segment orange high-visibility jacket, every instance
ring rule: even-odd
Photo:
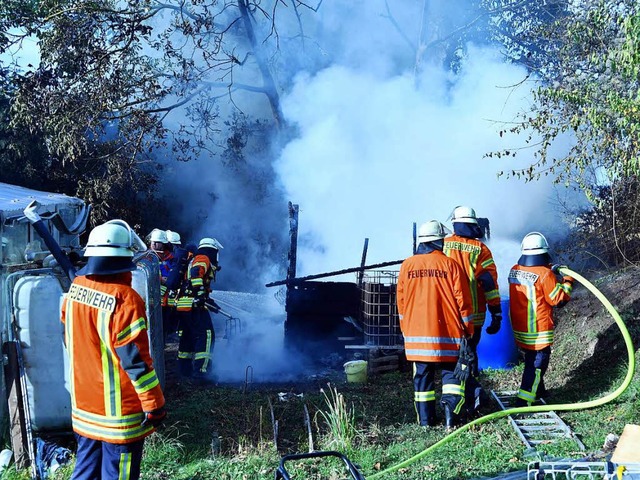
[[[436,250],[429,253],[416,254],[406,259],[401,265],[397,286],[397,303],[401,329],[404,336],[406,358],[411,361],[430,362],[457,362],[460,342],[462,338],[473,334],[471,295],[465,273],[457,262],[445,256],[441,251]]]
[[[445,238],[443,252],[449,257],[455,260],[463,267],[469,282],[474,313],[473,318],[474,325],[478,327],[483,326],[486,315],[486,305],[499,306],[500,300],[497,269],[491,252],[487,246],[479,240],[453,234]]]
[[[153,432],[153,426],[141,426],[145,413],[164,407],[165,400],[150,357],[144,301],[131,286],[131,272],[120,274],[76,277],[64,299],[62,310],[62,321],[65,325],[65,341],[70,360],[71,398],[72,402],[72,425],[75,432],[85,437],[117,444],[131,443],[147,436]]]
[[[215,269],[207,255],[196,254],[190,262],[187,271],[185,286],[177,300],[176,305],[178,311],[191,311],[195,298],[204,297],[208,297],[211,291],[210,283],[215,280]]]
[[[531,350],[540,350],[554,343],[554,333],[553,306],[569,301],[572,291],[572,284],[566,276],[561,284],[548,266],[528,266],[514,265],[509,273],[510,309],[510,317],[516,343],[521,348]]]

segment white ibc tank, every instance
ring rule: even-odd
[[[150,352],[156,373],[163,388],[165,385],[165,380],[164,341],[162,327],[162,315],[161,306],[159,302],[160,296],[160,281],[158,272],[159,268],[155,256],[146,256],[137,260],[137,270],[133,271],[132,280],[132,286],[140,295],[145,303],[148,322],[148,332],[150,344]]]
[[[68,372],[68,358],[63,340],[63,326],[60,320],[60,309],[63,292],[61,285],[55,277],[47,275],[21,277],[16,283],[13,294],[13,301],[25,369],[28,396],[33,430],[41,431],[67,430],[71,428],[71,408]]]

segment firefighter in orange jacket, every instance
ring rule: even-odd
[[[497,269],[491,251],[480,239],[484,237],[484,233],[478,224],[475,209],[465,206],[459,206],[454,209],[451,220],[455,233],[445,238],[443,252],[449,257],[457,261],[463,268],[467,275],[470,288],[473,310],[474,333],[469,342],[470,347],[473,351],[475,360],[472,366],[472,375],[466,383],[467,412],[471,415],[476,415],[481,407],[486,395],[476,379],[479,373],[479,368],[477,354],[477,348],[485,321],[487,306],[490,312],[492,320],[486,330],[488,334],[494,334],[498,332],[501,325],[502,315],[499,291]]]
[[[135,251],[147,249],[142,241],[123,220],[112,220],[93,229],[90,234],[85,252],[88,262],[78,273],[64,299],[61,319],[65,326],[65,342],[70,360],[72,423],[78,445],[76,463],[72,479],[85,480],[127,478],[135,480],[139,478],[144,438],[151,434],[165,417],[165,400],[150,355],[144,301],[131,286],[132,272],[136,267],[132,260]]]
[[[414,399],[420,425],[431,426],[436,424],[435,403],[435,370],[440,369],[442,373],[442,391],[441,402],[444,408],[446,428],[451,428],[456,424],[465,400],[464,396],[465,386],[454,374],[462,340],[473,335],[472,310],[471,298],[465,273],[460,265],[442,253],[445,229],[440,222],[433,220],[420,226],[418,234],[419,245],[415,254],[404,261],[401,266],[397,286],[397,303],[401,329],[404,337],[406,358],[414,363]]]
[[[524,237],[521,246],[521,256],[517,264],[513,266],[509,274],[510,306],[510,317],[517,346],[525,352],[525,365],[520,388],[517,395],[516,406],[530,405],[545,394],[544,375],[548,367],[554,336],[555,323],[553,317],[553,307],[563,307],[571,298],[573,278],[569,276],[557,277],[559,265],[552,265],[546,238],[540,232],[531,232]]]
[[[463,268],[467,275],[472,297],[473,311],[474,334],[470,343],[475,352],[480,340],[488,306],[492,320],[486,330],[488,334],[494,334],[498,332],[501,325],[502,315],[498,283],[497,269],[490,249],[480,240],[484,235],[478,223],[474,209],[464,206],[454,208],[452,219],[454,234],[445,238],[443,252],[449,257],[457,261]],[[478,367],[477,362],[474,366],[474,375],[478,375]]]
[[[180,337],[178,351],[178,364],[180,375],[187,377],[193,377],[200,380],[206,381],[211,370],[211,361],[215,337],[215,333],[209,309],[216,310],[217,306],[209,297],[211,290],[211,283],[215,281],[216,274],[221,268],[218,264],[218,253],[222,246],[215,238],[206,237],[201,240],[194,256],[188,265],[186,278],[180,294],[177,299],[176,312],[178,316],[178,333]]]

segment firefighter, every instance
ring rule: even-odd
[[[473,310],[474,333],[469,343],[474,353],[475,362],[472,366],[472,376],[466,383],[467,412],[472,416],[477,414],[485,397],[485,393],[475,378],[479,373],[477,353],[477,348],[485,321],[487,306],[491,315],[491,322],[486,330],[488,334],[496,334],[500,329],[502,318],[497,269],[491,251],[480,239],[484,237],[484,233],[478,222],[475,210],[467,206],[459,206],[454,209],[451,217],[454,233],[445,238],[443,252],[449,257],[457,261],[463,268],[467,276],[470,288]]]
[[[415,254],[404,261],[401,266],[397,286],[397,303],[401,330],[404,337],[406,358],[414,363],[414,400],[419,422],[421,426],[433,426],[436,422],[435,371],[441,370],[443,386],[441,400],[445,414],[445,425],[449,430],[457,423],[465,401],[464,397],[465,385],[454,373],[463,339],[473,336],[472,307],[468,283],[465,273],[460,265],[443,254],[443,240],[446,235],[444,227],[440,222],[433,220],[420,226],[418,234],[419,245]]]
[[[174,306],[169,298],[170,292],[166,284],[168,276],[174,262],[174,257],[171,251],[173,246],[169,241],[166,231],[155,228],[148,236],[151,251],[158,257],[159,266],[161,305],[163,324],[163,333],[165,342],[169,334],[176,330],[172,326],[174,323]]]
[[[168,242],[174,247],[172,248],[180,247],[181,245],[181,237],[179,233],[170,230],[166,230],[166,234]]]
[[[449,257],[455,260],[462,266],[466,273],[470,287],[473,309],[474,334],[471,343],[472,348],[476,349],[481,337],[482,331],[485,321],[487,306],[491,315],[491,322],[486,330],[488,334],[496,334],[500,329],[502,318],[497,269],[490,249],[480,240],[484,234],[478,223],[475,210],[465,206],[459,206],[454,209],[452,216],[452,222],[454,233],[445,238],[443,252]],[[474,375],[478,374],[477,363],[474,367]]]
[[[562,277],[559,273],[560,265],[551,265],[548,242],[540,232],[531,232],[524,237],[521,244],[521,255],[517,264],[512,267],[508,276],[510,296],[510,317],[516,344],[524,353],[525,364],[522,378],[516,401],[516,406],[530,405],[545,395],[544,376],[548,366],[554,337],[555,322],[553,316],[553,307],[562,307],[569,301],[572,293],[573,278],[569,276]]]
[[[169,230],[165,230],[165,237],[158,235],[161,240],[166,240],[163,244],[163,259],[160,264],[161,278],[162,309],[163,321],[163,328],[165,343],[169,337],[177,331],[177,320],[175,312],[176,301],[179,287],[184,276],[184,270],[179,274],[180,282],[170,282],[169,278],[176,269],[179,269],[184,251],[181,246],[181,238],[179,233]]]
[[[219,250],[224,247],[214,238],[206,237],[199,242],[195,255],[189,263],[186,274],[186,278],[177,299],[176,310],[178,317],[178,332],[179,336],[178,359],[178,365],[180,374],[186,377],[193,377],[198,380],[206,381],[211,371],[211,360],[215,337],[212,320],[209,312],[209,308],[213,309],[214,313],[217,306],[209,297],[211,290],[211,283],[215,282],[216,274],[221,268],[218,263]]]
[[[162,256],[164,250],[164,246],[168,241],[166,231],[156,228],[154,228],[147,237],[149,244],[150,249],[157,255]]]
[[[151,434],[165,417],[165,400],[151,360],[144,301],[131,286],[132,272],[136,267],[132,260],[135,251],[147,249],[144,243],[123,220],[112,220],[92,229],[85,252],[88,262],[77,274],[63,302],[61,319],[65,327],[65,343],[70,359],[70,383],[73,429],[78,443],[76,463],[72,479],[83,480],[126,478],[135,480],[139,478],[144,438]]]

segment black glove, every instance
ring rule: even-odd
[[[164,407],[159,408],[150,412],[144,412],[145,417],[141,424],[141,427],[153,426],[155,428],[159,427],[166,417],[166,411]]]
[[[566,265],[555,264],[551,266],[551,269],[554,274],[562,276],[562,274],[559,270],[562,268],[567,268]]]
[[[463,338],[460,345],[459,356],[455,369],[453,373],[455,377],[459,379],[461,382],[465,382],[471,374],[473,365],[475,361],[475,354],[469,345],[467,339]]]
[[[206,302],[206,306],[208,310],[215,314],[220,312],[220,307],[212,298],[208,298]]]
[[[193,303],[194,307],[203,308],[205,308],[206,300],[205,296],[200,296],[195,298]]]
[[[491,317],[492,317],[490,325],[486,328],[486,332],[491,335],[495,334],[500,330],[502,318],[502,314],[500,313],[491,313]]]

